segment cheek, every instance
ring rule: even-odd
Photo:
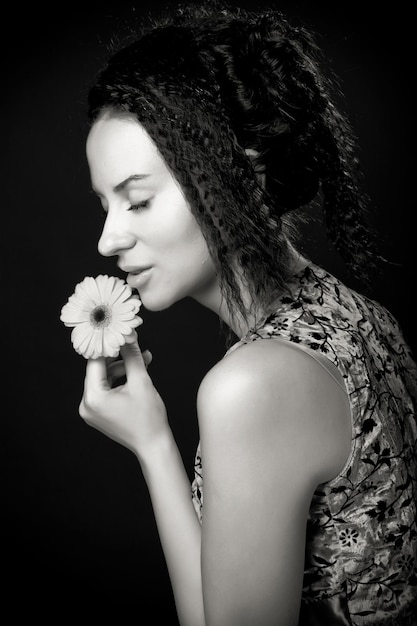
[[[198,223],[191,211],[188,204],[177,185],[173,180],[158,197],[154,209],[150,214],[153,222],[148,224],[149,243],[158,248],[158,256],[160,260],[164,259],[165,269],[168,269],[167,264],[172,264],[172,271],[185,271],[189,274],[193,274],[200,266],[209,262],[210,258],[209,250]]]
[[[170,219],[165,221],[163,232],[160,231],[160,243],[162,250],[177,257],[177,261],[185,262],[189,265],[194,264],[201,264],[210,258],[208,247],[198,224],[187,207],[181,207],[181,210],[175,211],[170,215]]]
[[[175,284],[182,283],[192,289],[199,285],[201,286],[212,280],[215,276],[215,269],[207,244],[198,226],[191,226],[187,229],[174,233],[179,236],[173,236],[170,242],[165,249],[161,253],[164,259],[164,263],[167,274]]]
[[[210,265],[211,259],[207,244],[199,229],[197,228],[190,228],[181,239],[181,243],[178,247],[178,254],[186,265],[193,271],[199,271],[199,268],[205,265]]]

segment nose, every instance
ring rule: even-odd
[[[104,227],[98,243],[98,250],[101,255],[107,257],[114,256],[123,250],[129,249],[135,245],[135,239],[134,235],[112,221],[108,213]]]

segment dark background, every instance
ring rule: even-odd
[[[72,350],[69,331],[59,320],[60,309],[84,275],[118,274],[113,260],[101,258],[95,248],[102,222],[98,201],[91,195],[84,153],[86,92],[104,58],[109,40],[150,9],[164,6],[157,2],[119,3],[113,3],[56,4],[56,8],[11,6],[2,28],[11,35],[2,56],[3,190],[1,208],[5,223],[2,233],[5,244],[3,284],[3,375],[5,394],[2,422],[3,498],[3,604],[12,607],[15,620],[26,613],[57,625],[71,613],[109,618],[114,607],[117,622],[176,624],[173,599],[145,484],[133,454],[87,426],[78,415],[86,362]],[[375,286],[375,296],[396,314],[412,347],[417,345],[411,294],[415,281],[415,234],[411,187],[415,177],[413,152],[415,119],[412,115],[411,20],[402,2],[395,3],[396,14],[370,11],[366,3],[277,2],[276,6],[320,32],[320,41],[341,79],[346,101],[361,147],[361,158],[375,210],[375,222],[385,235],[384,250],[394,263]],[[153,350],[152,376],[165,401],[190,477],[198,438],[194,405],[198,383],[205,372],[222,354],[224,342],[216,317],[187,300],[164,312],[144,315],[145,322],[140,331],[143,346]],[[326,248],[322,232],[315,226],[318,247],[309,239],[312,255],[337,273],[340,269],[339,260]],[[241,2],[241,6],[255,8],[265,3]]]

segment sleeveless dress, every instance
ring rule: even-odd
[[[251,341],[274,339],[289,341],[322,361],[322,354],[336,366],[344,381],[350,402],[353,434],[350,454],[344,468],[337,477],[317,487],[312,499],[307,527],[304,579],[299,626],[415,626],[417,622],[417,424],[416,417],[417,395],[417,367],[394,317],[381,305],[349,288],[322,268],[310,263],[303,271],[295,276],[287,291],[279,300],[275,311],[258,327],[232,346],[226,354]],[[201,522],[203,517],[203,465],[199,444],[196,454],[192,496],[195,509]]]

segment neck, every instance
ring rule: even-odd
[[[245,336],[249,330],[258,326],[268,315],[274,311],[274,305],[277,298],[271,298],[271,302],[266,306],[262,306],[256,307],[255,311],[249,315],[247,320],[243,318],[242,314],[238,311],[231,311],[222,295],[218,280],[209,289],[195,297],[198,302],[218,315],[221,320],[229,327],[236,336],[240,338]],[[300,272],[307,266],[309,261],[305,258],[289,244],[290,252],[290,274],[294,275]],[[240,285],[243,302],[248,311],[252,309],[250,295],[248,289],[241,283]]]

